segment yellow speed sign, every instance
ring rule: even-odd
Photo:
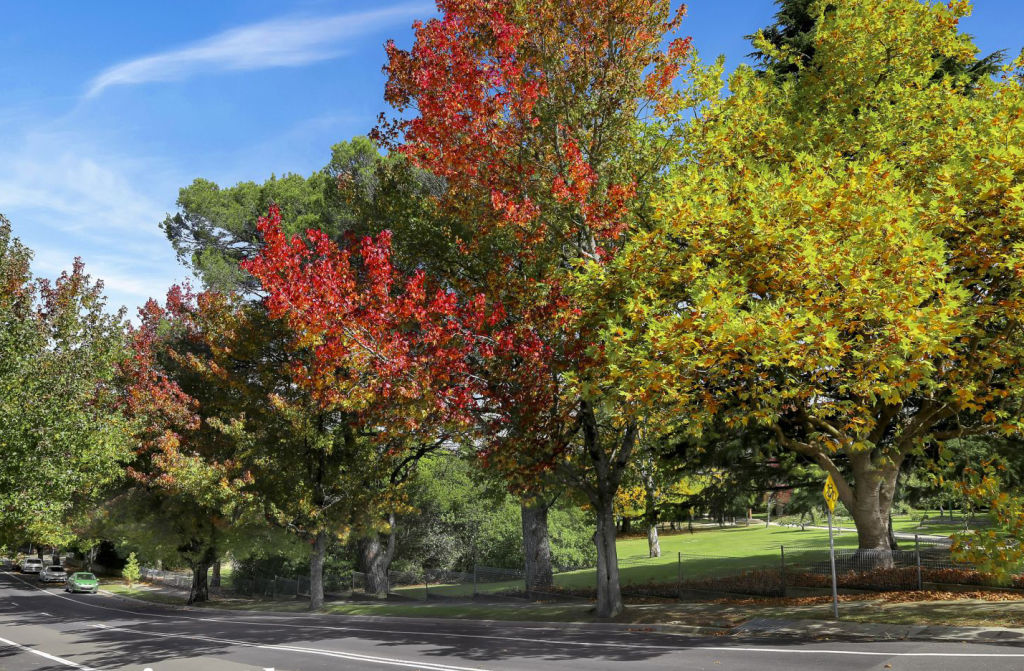
[[[823,494],[827,505],[830,512],[834,512],[835,505],[838,498],[838,491],[835,483],[830,473],[823,488]]]

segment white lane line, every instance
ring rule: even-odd
[[[433,671],[489,671],[476,667],[466,667],[428,662],[407,660],[316,648],[275,644],[261,644],[238,640],[187,634],[176,634],[142,631],[126,628],[92,623],[91,627],[107,631],[115,631],[136,634],[144,637],[173,638],[180,638],[259,649],[292,652],[380,664]]]
[[[0,643],[5,644],[8,646],[17,648],[29,653],[36,655],[57,663],[83,671],[97,671],[96,669],[79,664],[71,661],[6,639],[0,637]]]

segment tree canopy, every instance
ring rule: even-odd
[[[887,548],[886,520],[901,462],[927,445],[966,435],[1014,433],[1021,427],[1021,229],[1021,84],[1016,76],[968,81],[978,50],[957,26],[968,4],[927,5],[911,0],[882,3],[850,0],[819,16],[810,62],[763,39],[757,43],[765,54],[796,69],[768,79],[741,65],[729,79],[730,96],[716,98],[688,127],[682,156],[656,205],[660,227],[638,238],[609,272],[594,268],[600,294],[618,299],[621,316],[606,329],[606,345],[631,362],[636,394],[653,402],[676,402],[683,421],[697,428],[714,417],[738,428],[752,423],[769,427],[781,445],[813,461],[838,479],[840,498],[855,516],[861,548]],[[963,67],[936,80],[936,59],[954,61]]]
[[[119,463],[128,457],[126,426],[116,410],[115,374],[119,362],[126,357],[123,312],[110,313],[106,307],[102,283],[91,279],[80,260],[53,281],[33,277],[29,268],[32,253],[12,235],[11,224],[0,214],[0,455],[0,533],[48,544],[64,544],[74,537],[69,525],[75,507],[95,501],[120,473]]]

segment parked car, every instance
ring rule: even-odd
[[[66,570],[62,566],[56,565],[52,565],[44,568],[39,572],[39,582],[65,582],[67,578]]]
[[[99,582],[94,574],[87,572],[76,572],[69,576],[66,583],[65,591],[72,592],[86,592],[97,593]]]
[[[26,573],[24,574],[33,573],[39,574],[43,569],[44,565],[42,560],[34,557],[25,557],[19,566],[20,573]]]

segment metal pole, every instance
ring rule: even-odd
[[[923,590],[921,558],[919,544],[919,535],[915,533],[915,551],[916,563],[917,585],[918,592],[919,591]]]
[[[834,619],[839,620],[838,608],[837,581],[835,562],[835,555],[833,534],[832,513],[830,509],[828,512],[829,538],[830,552],[830,560],[832,580],[833,612]]]
[[[784,545],[780,545],[780,576],[781,596],[784,597],[786,596],[785,561],[785,556]]]
[[[677,583],[678,585],[678,598],[681,599],[682,597],[682,589],[683,575],[681,557],[681,551],[677,553],[678,579]]]

